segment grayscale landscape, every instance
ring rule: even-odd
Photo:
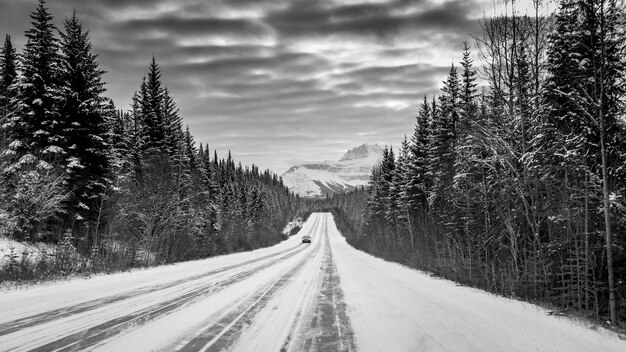
[[[626,343],[626,2],[615,0],[0,0],[0,179],[0,351],[222,351],[245,352],[355,351],[414,352],[475,351],[624,352]]]

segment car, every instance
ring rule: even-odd
[[[306,235],[302,236],[302,243],[311,243],[311,236],[309,235]]]

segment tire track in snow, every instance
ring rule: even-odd
[[[153,286],[145,287],[115,295],[92,300],[75,305],[61,308],[10,321],[0,324],[0,336],[4,336],[16,331],[73,315],[89,311],[103,306],[139,296],[174,287],[189,282],[203,279],[220,274],[239,267],[252,264],[289,253],[288,255],[294,254],[303,249],[302,246],[295,246],[281,251],[243,262],[239,264],[228,266],[178,280]]]
[[[324,351],[332,352],[337,351],[348,352],[357,350],[354,334],[351,323],[346,311],[346,306],[340,284],[340,280],[334,263],[327,230],[325,230],[326,245],[323,269],[323,278],[321,290],[319,293],[314,313],[306,322],[302,337],[300,341],[301,345],[294,349],[293,347],[285,350],[306,351]]]
[[[236,275],[224,281],[213,283],[209,283],[177,297],[172,300],[168,300],[127,315],[113,319],[92,327],[88,329],[77,332],[63,338],[33,349],[32,351],[42,352],[47,351],[73,351],[85,349],[116,335],[127,329],[135,327],[160,317],[175,310],[183,307],[245,279],[253,275],[262,270],[286,260],[288,256],[272,261],[248,271]]]
[[[141,293],[146,294],[185,283],[193,279],[199,280],[222,273],[226,273],[230,270],[272,258],[269,262],[234,275],[222,281],[206,283],[193,287],[187,292],[172,299],[167,297],[158,303],[124,316],[115,318],[79,331],[75,331],[64,337],[30,349],[32,351],[71,351],[82,350],[98,344],[128,329],[136,327],[202,299],[227,287],[243,280],[265,269],[284,261],[308,248],[308,246],[300,245],[242,263],[219,269],[189,278],[178,280],[172,283],[150,287],[149,291]],[[56,316],[45,316],[37,322],[29,321],[28,327],[41,324],[97,308],[103,307],[94,305],[103,300],[94,300],[70,310],[62,309],[55,310]],[[136,297],[128,293],[108,298],[108,304]],[[26,321],[24,319],[20,328],[16,329],[9,328],[13,331],[24,329]],[[313,224],[313,228],[319,227],[318,220]]]
[[[303,340],[302,336],[302,328],[307,324],[309,319],[306,318],[305,306],[300,306],[297,315],[283,344],[281,347],[280,352],[285,352],[293,350],[295,344]],[[326,259],[329,253],[328,241],[328,237],[325,236],[326,243],[324,247],[324,250],[321,269],[325,268]],[[322,279],[321,272],[319,276],[318,274],[312,282],[310,287],[314,289],[315,293],[313,297],[319,294],[319,288],[317,285],[318,280]],[[323,232],[327,233],[327,225],[325,222]],[[297,350],[303,349],[300,345]],[[310,298],[310,302],[314,299]]]
[[[310,260],[313,255],[311,255],[298,262],[288,271],[277,279],[273,280],[256,291],[237,302],[237,303],[218,315],[217,319],[207,325],[191,337],[181,342],[174,350],[178,352],[213,351],[221,351],[225,350],[231,346],[241,334],[243,329],[254,319],[255,315],[265,307],[271,298],[287,285],[287,283],[303,269],[305,263]],[[318,252],[321,248],[321,244],[318,242],[312,253]]]

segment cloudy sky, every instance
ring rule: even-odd
[[[492,13],[492,0],[48,0],[58,27],[74,7],[89,32],[102,68],[106,70],[107,93],[120,108],[128,108],[132,93],[137,88],[154,53],[161,66],[164,80],[180,107],[181,114],[199,143],[207,144],[223,156],[230,149],[237,160],[281,173],[295,160],[336,160],[348,149],[364,143],[399,144],[404,134],[411,133],[418,104],[424,95],[437,92],[452,62],[458,65],[463,40],[480,32],[479,20]],[[19,49],[24,45],[24,32],[29,26],[29,13],[36,5],[36,0],[0,0],[0,35],[10,34]]]

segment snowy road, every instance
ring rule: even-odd
[[[330,214],[313,214],[300,233],[312,234],[312,244],[301,244],[299,235],[270,248],[146,270],[99,277],[0,293],[0,351],[7,351],[398,351],[626,351],[626,343],[613,333],[591,329],[566,319],[549,316],[545,310],[529,304],[506,299],[430,277],[420,272],[380,260],[350,247],[339,234]]]

